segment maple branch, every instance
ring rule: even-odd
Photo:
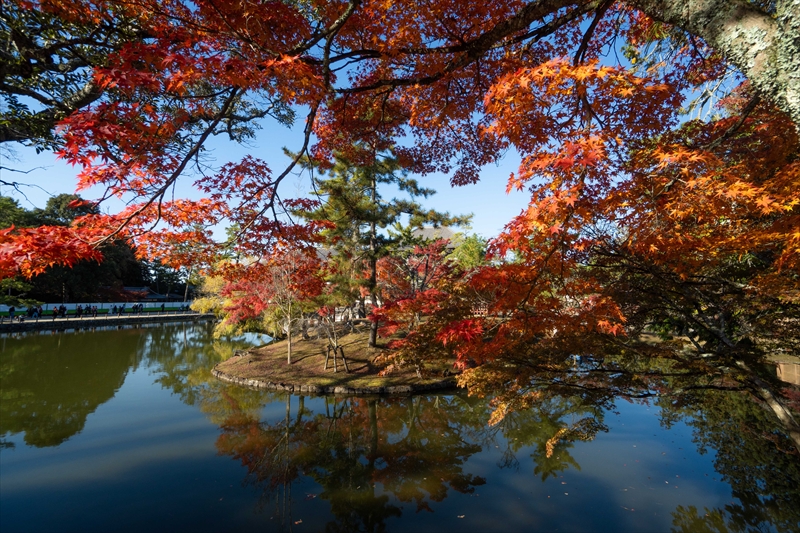
[[[705,145],[696,146],[690,146],[690,148],[695,148],[709,150],[713,150],[739,130],[756,106],[761,102],[761,98],[756,95],[749,102],[741,112],[737,121],[728,128],[725,131],[722,135],[713,141]]]
[[[96,247],[108,241],[119,233],[130,224],[132,220],[150,207],[153,203],[157,202],[158,214],[153,224],[153,228],[160,221],[161,217],[160,211],[163,198],[167,191],[177,180],[191,160],[200,150],[206,141],[226,115],[238,95],[238,89],[232,88],[228,97],[214,118],[184,157],[178,166],[170,175],[161,187],[156,190],[145,203],[140,206],[132,213],[127,215],[121,223],[109,234],[91,244]]]
[[[359,6],[361,5],[361,0],[350,0],[345,10],[333,24],[323,32],[314,32],[307,42],[288,51],[286,55],[297,56],[306,52],[319,43],[323,39],[330,41],[331,37],[337,34]]]
[[[553,33],[568,23],[571,22],[590,11],[590,9],[575,9],[566,14],[538,27],[533,30],[515,38],[497,42],[488,49],[515,44],[533,38],[540,39]],[[408,55],[419,55],[450,54],[468,51],[475,41],[462,42],[460,44],[430,47],[398,47],[398,53]],[[332,64],[347,59],[353,59],[357,61],[363,59],[386,59],[387,55],[377,50],[371,49],[360,49],[344,52],[331,57]],[[314,61],[308,58],[309,63]]]
[[[499,22],[490,30],[468,43],[451,48],[454,50],[462,50],[466,53],[460,57],[452,59],[446,66],[434,74],[413,78],[405,78],[383,79],[367,85],[337,90],[341,94],[365,92],[388,86],[394,87],[432,84],[441,79],[446,75],[476,61],[482,57],[498,43],[507,37],[524,29],[536,20],[541,19],[574,3],[570,0],[546,0],[525,5],[522,9],[513,16]],[[596,2],[591,2],[576,9],[588,12],[596,8]]]
[[[289,164],[278,177],[269,184],[274,189],[267,204],[250,219],[233,238],[227,242],[231,244],[242,236],[255,222],[260,217],[269,210],[273,210],[273,214],[277,219],[277,215],[274,211],[275,204],[277,197],[277,186],[299,163],[307,152],[310,141],[317,112],[320,104],[318,103],[309,110],[306,120],[306,125],[304,129],[304,140],[301,148]]]
[[[728,139],[739,130],[754,109],[761,101],[760,96],[755,96],[749,102],[742,111],[737,121],[729,127],[716,139],[708,143],[699,145],[685,144],[688,148],[703,150],[712,150],[720,146],[724,141]],[[654,195],[652,199],[656,199],[666,193],[678,182],[683,180],[676,176],[666,183],[662,190]]]
[[[278,185],[294,168],[301,160],[308,150],[316,116],[320,102],[312,107],[307,116],[304,131],[304,140],[301,148],[290,163],[278,177],[270,183],[272,190],[269,201],[260,211],[250,218],[249,222],[245,224],[235,236],[234,240],[239,238],[254,224],[256,220],[269,210],[273,212],[273,217],[276,221],[278,217],[275,207],[280,201],[277,191]],[[326,41],[323,51],[323,73],[324,83],[327,88],[332,89],[330,82],[330,50],[335,36],[360,3],[360,0],[351,0],[348,5],[348,9],[337,20],[320,38],[324,37]]]
[[[42,191],[51,196],[52,194],[41,186],[34,184],[22,183],[14,181],[9,182],[0,178],[0,185],[10,187],[12,188],[20,194],[28,201],[30,201],[27,195],[22,191],[21,187],[34,187]],[[24,174],[28,174],[33,171],[46,169],[46,167],[36,167],[25,171],[2,166],[0,166],[0,170],[5,170]]]
[[[615,0],[605,0],[598,8],[592,21],[587,29],[584,33],[580,44],[575,54],[573,62],[575,66],[579,65],[583,60],[591,39],[598,24]]]
[[[254,225],[257,219],[261,217],[268,211],[272,211],[273,219],[277,221],[279,217],[275,206],[281,203],[277,190],[278,185],[300,162],[307,153],[317,113],[320,103],[318,103],[311,108],[306,118],[306,125],[304,129],[304,140],[301,148],[280,175],[273,180],[269,185],[272,189],[268,202],[243,225],[234,237],[226,243],[230,244],[242,237],[246,231]],[[325,37],[326,41],[323,51],[323,71],[324,83],[328,90],[332,89],[330,82],[330,50],[335,36],[360,4],[360,0],[351,0],[346,10],[333,25],[319,35],[315,42]],[[303,49],[296,49],[289,52],[292,56],[301,53]]]
[[[18,173],[24,174],[28,174],[36,170],[43,170],[48,167],[35,167],[31,169],[27,170],[21,170],[3,166],[0,166],[0,170],[5,170]],[[0,183],[7,185],[21,185],[16,182],[7,182],[1,179],[0,178]]]

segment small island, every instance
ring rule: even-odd
[[[426,375],[419,377],[414,369],[395,370],[387,375],[381,375],[387,364],[381,361],[381,356],[388,348],[385,343],[372,348],[368,346],[368,331],[354,331],[340,336],[339,344],[344,351],[347,368],[341,358],[330,356],[326,364],[326,353],[329,340],[323,336],[304,339],[293,339],[292,362],[287,364],[287,342],[283,340],[274,342],[262,347],[240,352],[215,366],[211,374],[219,379],[240,385],[257,388],[317,394],[366,395],[403,395],[429,391],[455,389],[457,385],[452,366],[446,363],[427,369]]]

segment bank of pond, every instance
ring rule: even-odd
[[[597,405],[585,396],[553,396],[527,410],[509,414],[498,425],[488,426],[491,398],[474,398],[460,392],[394,397],[311,396],[245,388],[214,379],[213,366],[240,350],[267,342],[264,337],[213,340],[213,324],[189,322],[65,332],[34,332],[0,335],[0,531],[21,531],[632,531],[797,531],[800,524],[800,457],[764,407],[747,395],[713,390],[647,401],[618,400]]]

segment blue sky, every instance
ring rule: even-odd
[[[529,197],[528,193],[515,191],[505,194],[508,176],[518,168],[519,157],[511,151],[499,164],[484,167],[479,184],[454,188],[450,186],[448,176],[440,174],[424,176],[416,176],[422,186],[435,189],[438,193],[423,201],[424,205],[455,214],[473,214],[472,232],[488,238],[497,235],[506,223],[527,205]],[[4,153],[0,154],[0,165],[29,172],[25,174],[2,169],[3,181],[15,181],[22,184],[19,192],[8,186],[0,186],[0,195],[15,197],[23,208],[43,207],[50,195],[74,192],[78,170],[48,152],[36,154],[35,150],[14,144],[12,148],[19,160],[14,160]],[[280,172],[289,161],[282,151],[283,146],[296,152],[302,145],[302,126],[291,129],[268,123],[246,147],[219,138],[211,143],[210,164],[220,166],[229,161],[238,161],[247,153],[266,161],[274,173]],[[308,195],[309,177],[292,175],[285,179],[280,188],[281,197],[295,197]],[[198,198],[202,195],[190,186],[194,180],[191,176],[184,176],[179,181],[175,196]],[[102,209],[111,212],[119,211],[123,204],[118,201],[108,201]],[[86,199],[99,197],[102,190],[90,190],[80,193]],[[384,197],[391,197],[391,192],[385,190]]]

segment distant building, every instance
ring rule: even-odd
[[[147,287],[123,287],[124,291],[129,294],[131,298],[129,301],[144,302],[168,302],[183,301],[184,296],[176,293],[160,294]]]
[[[412,231],[412,236],[425,241],[433,241],[443,239],[447,241],[447,247],[448,251],[455,249],[455,245],[453,241],[456,233],[447,227],[423,227]]]

